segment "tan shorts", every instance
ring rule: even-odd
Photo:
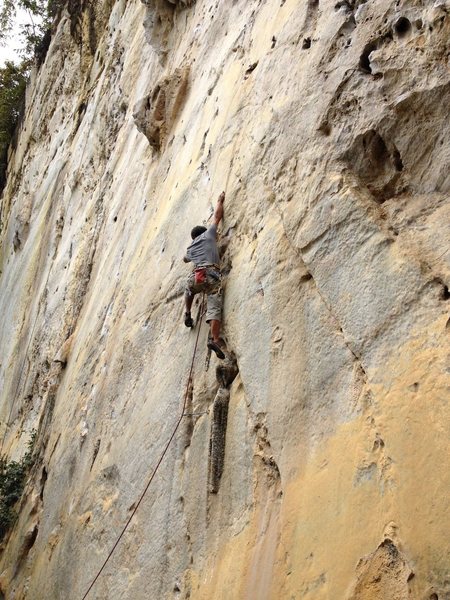
[[[222,306],[223,302],[222,293],[222,278],[220,272],[216,268],[207,268],[206,282],[199,284],[195,284],[195,276],[194,271],[190,274],[187,281],[186,294],[192,296],[198,293],[207,293],[207,303],[206,322],[213,320],[222,321]]]

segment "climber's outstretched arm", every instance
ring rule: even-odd
[[[222,192],[219,197],[217,203],[217,205],[215,209],[213,221],[216,226],[219,224],[223,217],[223,205],[225,197],[225,192]]]

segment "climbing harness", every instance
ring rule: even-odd
[[[194,280],[196,285],[198,285],[206,283],[207,279],[207,269],[205,268],[198,268],[194,270]]]
[[[202,319],[205,313],[205,294],[203,294],[200,306],[198,320],[198,329],[186,387],[181,414],[180,414],[173,431],[148,481],[131,514],[105,560],[85,593],[82,597],[82,600],[85,600],[103,571],[129,526],[147,492],[166,454],[184,417],[189,415],[185,414],[188,396],[192,386],[192,381],[194,368],[194,364],[197,351],[201,327]]]

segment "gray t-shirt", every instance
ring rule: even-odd
[[[193,240],[187,249],[186,257],[190,262],[192,261],[196,267],[201,267],[214,264],[219,265],[220,259],[216,241],[217,227],[214,223],[202,234]]]

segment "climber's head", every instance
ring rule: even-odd
[[[191,236],[193,240],[203,233],[207,231],[207,228],[203,226],[195,226],[191,231]]]

